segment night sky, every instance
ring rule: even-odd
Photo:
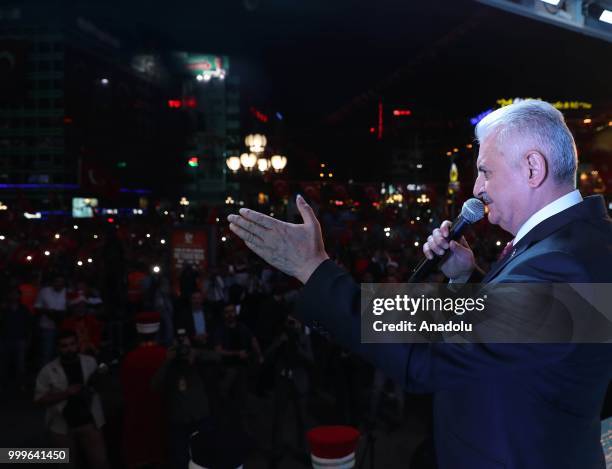
[[[296,145],[330,159],[354,132],[366,132],[375,117],[377,99],[408,106],[412,110],[414,119],[446,119],[467,122],[468,118],[494,106],[497,98],[538,97],[549,100],[574,100],[594,102],[598,109],[611,110],[612,43],[488,7],[473,0],[418,1],[380,0],[376,2],[360,0],[218,0],[136,1],[114,0],[46,0],[61,10],[90,18],[103,27],[155,49],[177,49],[229,55],[232,59],[230,72],[240,75],[243,105],[260,107],[268,112],[280,111],[285,117],[286,132]]]
[[[451,0],[436,2],[381,0],[375,2],[359,0],[309,1],[281,0],[166,1],[74,0],[60,4],[120,29],[145,32],[154,37],[160,46],[229,54],[245,85],[245,93],[251,101],[271,104],[299,123],[307,124],[326,117],[348,104],[355,96],[375,88],[393,73],[402,69],[404,80],[382,90],[424,107],[430,106],[453,115],[476,113],[501,96],[537,96],[553,99],[609,100],[612,80],[612,44],[487,7],[471,0]],[[433,48],[434,55],[427,56],[433,45],[447,37],[447,44]]]

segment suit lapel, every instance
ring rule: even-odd
[[[513,249],[510,254],[505,256],[505,257],[494,263],[489,271],[483,279],[481,283],[487,283],[493,279],[508,263],[515,259],[527,249],[531,244],[523,241],[526,239],[522,238]]]

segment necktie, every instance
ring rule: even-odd
[[[500,261],[505,258],[510,254],[513,249],[513,240],[512,240],[507,243],[507,244],[503,249],[500,254],[497,260]]]

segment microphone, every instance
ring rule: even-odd
[[[460,214],[451,225],[448,238],[445,238],[449,241],[453,240],[457,241],[461,236],[466,227],[482,219],[485,213],[485,208],[482,201],[475,198],[471,198],[464,203]],[[412,275],[407,283],[416,283],[420,281],[429,274],[442,262],[449,256],[450,249],[442,256],[437,256],[430,260],[426,258],[421,261],[415,268]]]

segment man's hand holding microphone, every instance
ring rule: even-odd
[[[457,241],[449,239],[452,222],[446,219],[440,227],[435,229],[423,245],[423,252],[427,259],[432,260],[437,256],[441,257],[446,256],[440,265],[440,269],[444,275],[454,282],[461,283],[466,283],[476,266],[474,255],[464,236]]]

